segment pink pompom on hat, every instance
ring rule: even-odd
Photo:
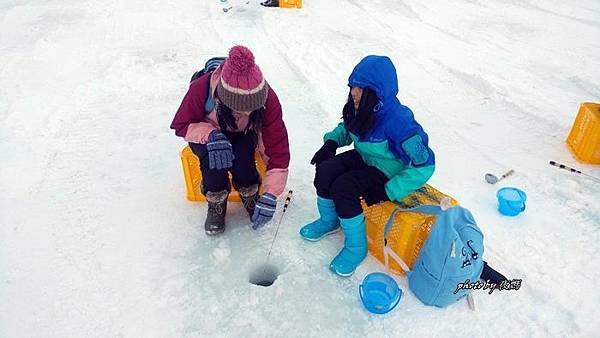
[[[255,63],[254,54],[246,47],[238,45],[230,49],[229,54],[222,65],[222,69],[221,78],[217,86],[217,94],[223,104],[235,111],[253,111],[262,107],[265,105],[268,93],[268,85],[265,80],[260,69]]]

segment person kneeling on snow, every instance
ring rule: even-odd
[[[428,146],[428,136],[414,118],[412,111],[397,100],[398,82],[395,68],[389,57],[372,55],[366,57],[356,65],[347,83],[350,88],[347,102],[343,108],[343,121],[335,129],[324,136],[324,144],[315,154],[311,161],[317,167],[314,182],[317,193],[317,204],[320,218],[300,228],[300,234],[305,240],[316,241],[341,228],[345,235],[344,247],[330,264],[330,270],[341,276],[350,276],[367,255],[367,244],[365,220],[359,197],[364,198],[368,205],[388,200],[399,201],[424,185],[434,172],[435,164],[434,154]],[[354,143],[354,149],[336,155],[336,148]]]
[[[287,130],[282,119],[282,109],[276,94],[265,80],[250,50],[242,46],[235,46],[230,50],[229,55],[219,67],[213,72],[205,74],[192,81],[171,125],[177,135],[188,141],[192,150],[200,160],[200,167],[202,174],[201,191],[206,197],[208,204],[208,210],[204,229],[209,236],[224,232],[228,195],[231,190],[228,173],[232,174],[234,188],[239,192],[244,206],[250,217],[253,230],[260,227],[272,219],[276,206],[276,199],[283,191],[287,181],[289,160],[290,160]],[[254,153],[257,146],[268,168],[262,184],[264,193],[259,197],[260,176],[257,172]]]

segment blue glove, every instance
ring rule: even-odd
[[[265,193],[257,200],[254,213],[251,218],[252,224],[252,229],[255,230],[263,226],[272,219],[276,209],[277,201],[275,196],[269,193]]]
[[[232,150],[232,146],[230,142],[224,134],[217,130],[213,130],[209,135],[207,145],[208,152],[209,158],[209,169],[226,169],[232,167],[232,161],[234,160],[234,156]]]

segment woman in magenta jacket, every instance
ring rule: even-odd
[[[199,157],[203,180],[200,189],[207,199],[208,207],[205,230],[208,235],[221,234],[225,229],[225,218],[228,194],[231,190],[227,173],[232,173],[233,186],[240,194],[243,204],[249,215],[254,229],[262,226],[271,219],[275,211],[277,197],[283,192],[287,181],[290,156],[287,131],[282,118],[282,109],[276,94],[265,80],[259,67],[255,64],[252,52],[244,46],[235,46],[230,50],[229,55],[217,69],[201,76],[192,82],[171,124],[177,136],[183,137],[189,144],[193,152]],[[260,177],[255,166],[254,154],[257,147],[267,166],[266,174],[262,181],[264,193],[259,196]]]

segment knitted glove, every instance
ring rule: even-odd
[[[335,141],[331,140],[327,140],[320,149],[316,152],[311,160],[310,164],[320,164],[320,163],[329,159],[335,157],[337,148],[338,148],[338,144]]]
[[[219,169],[217,170],[226,169],[232,167],[232,161],[234,160],[234,156],[232,150],[232,146],[230,142],[224,134],[217,130],[213,130],[209,135],[208,139],[207,146],[209,157],[209,168],[212,169]]]
[[[265,193],[257,200],[254,213],[251,218],[252,224],[252,229],[255,230],[263,226],[272,219],[275,212],[276,208],[277,201],[275,196],[269,193]]]

